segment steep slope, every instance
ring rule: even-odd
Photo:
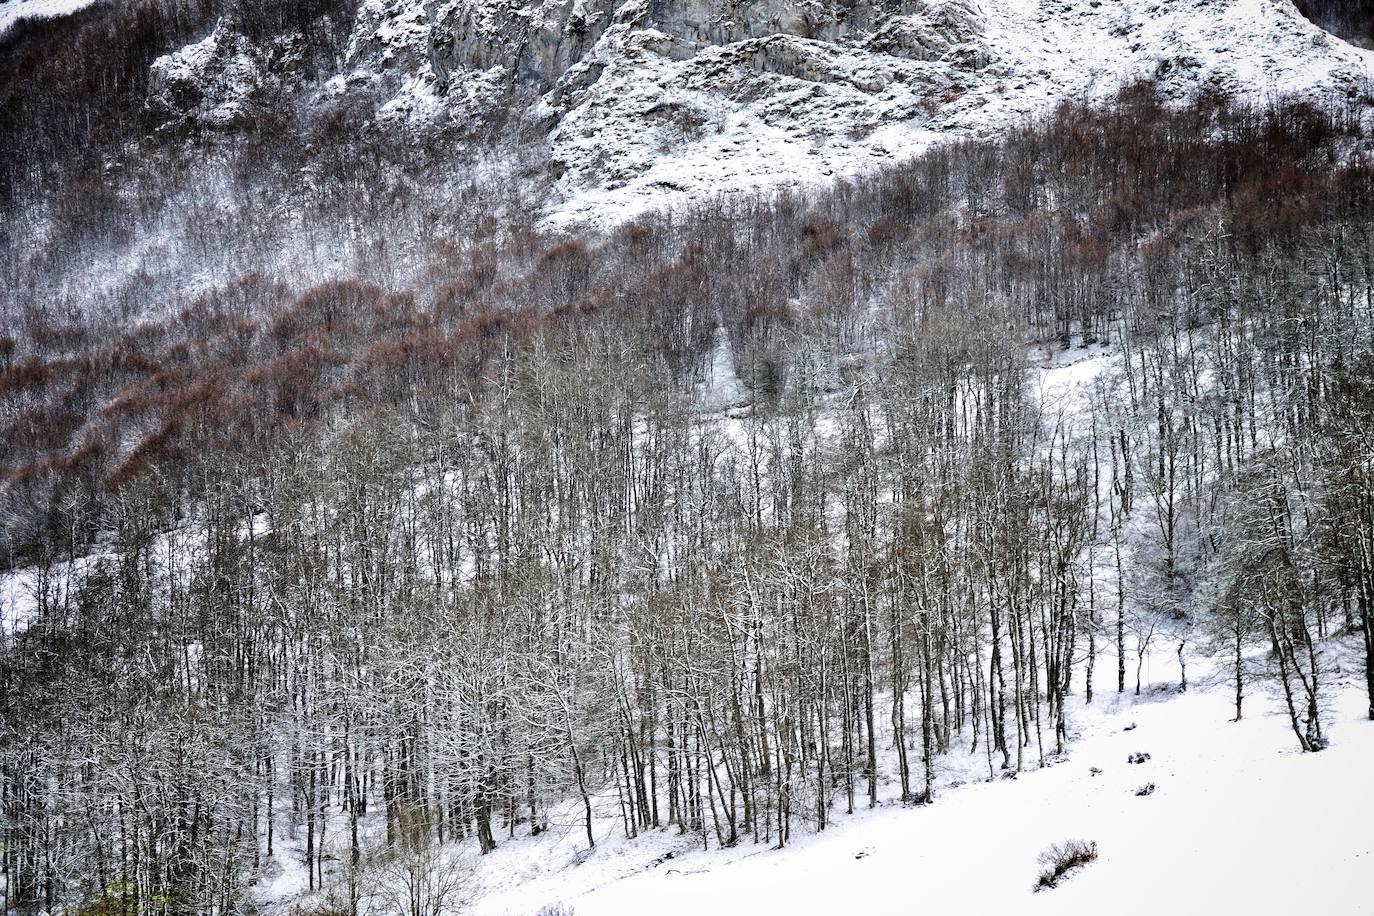
[[[348,145],[479,129],[500,98],[545,112],[552,137],[610,109],[555,108],[571,63],[548,89],[534,63],[523,73],[479,56],[464,70],[444,42],[408,62],[350,41],[345,75],[327,74],[326,97],[380,99],[383,124],[317,134],[339,166],[293,168],[281,181],[339,195],[338,212],[311,211],[312,192],[276,196],[258,155],[216,186],[197,130],[248,131],[279,94],[317,91],[274,59],[273,32],[255,37],[227,19],[155,65],[176,142],[205,195],[184,208],[194,235],[146,270],[168,287],[195,269],[218,287],[181,312],[134,285],[101,319],[29,320],[4,351],[6,510],[33,574],[10,592],[32,618],[3,655],[3,767],[25,831],[7,839],[26,911],[139,909],[143,898],[210,912],[262,899],[301,912],[363,897],[381,913],[453,846],[486,850],[491,906],[521,912],[562,896],[561,878],[518,901],[521,847],[578,866],[573,879],[652,864],[609,837],[643,828],[696,870],[748,855],[743,882],[692,876],[670,904],[738,903],[738,888],[773,879],[802,904],[849,903],[849,886],[923,882],[966,892],[969,822],[990,835],[997,877],[978,893],[1026,897],[1036,850],[1074,830],[1103,845],[1104,891],[1139,882],[1136,868],[1210,869],[1195,847],[1148,849],[1214,786],[1158,781],[1157,820],[1125,816],[1144,804],[1122,752],[1187,761],[1198,729],[1143,731],[1106,746],[1101,779],[1054,758],[1078,729],[1095,740],[1064,673],[1114,634],[1119,671],[1161,630],[1165,653],[1264,646],[1250,607],[1279,608],[1267,635],[1285,683],[1312,626],[1354,629],[1354,582],[1370,583],[1368,539],[1347,539],[1370,514],[1366,467],[1353,462],[1374,414],[1368,297],[1372,175],[1341,112],[1158,106],[1139,91],[1108,111],[1064,107],[1037,129],[935,153],[807,201],[755,197],[745,213],[658,217],[587,243],[505,226],[489,198],[470,200],[491,228],[468,234],[383,209],[393,152]],[[1315,685],[1334,669],[1307,651],[1309,706],[1287,711],[1302,747],[1336,746],[1281,777],[1318,818],[1346,805],[1312,774],[1346,757],[1354,707],[1327,718]],[[880,843],[803,839],[867,790],[884,799],[939,799],[930,817],[875,815]],[[319,266],[354,239],[382,241],[339,282],[307,285],[294,242],[318,228]],[[1239,817],[1257,793],[1247,790],[1213,811],[1231,830],[1202,840],[1236,847],[1272,872],[1287,820],[1260,846]],[[441,209],[463,203],[442,184],[457,162],[436,157],[410,172]],[[1088,384],[1094,359],[1120,344],[1132,394]],[[998,781],[947,798],[977,730],[998,742],[962,778]],[[1016,383],[1033,340],[1049,365],[1036,387]],[[90,891],[100,863],[129,860],[133,877]],[[1268,761],[1287,733],[1271,720],[1261,744],[1234,746]],[[1007,799],[1013,750],[1018,783],[1046,787],[1034,804]],[[1102,821],[1068,819],[1091,791],[1105,796]],[[878,59],[839,34],[820,41],[846,59]],[[750,37],[653,66],[698,66]],[[634,885],[660,897],[679,888],[667,869]],[[587,912],[633,904],[583,885]],[[1304,865],[1361,851],[1306,844]],[[68,245],[83,265],[99,252],[94,231]],[[279,208],[284,231],[255,233],[257,213]],[[937,710],[934,684],[955,683],[953,711]],[[1228,697],[1210,696],[1203,722],[1221,723]],[[108,564],[55,566],[109,548]],[[646,202],[700,192],[648,187]],[[976,119],[940,128],[955,137],[981,130]],[[708,800],[750,797],[749,815]],[[566,193],[599,190],[599,168]],[[806,80],[759,65],[759,80]],[[706,190],[737,174],[728,156]],[[769,857],[776,836],[804,851]],[[1271,542],[1296,545],[1276,570]],[[1216,773],[1254,772],[1228,755]],[[947,816],[943,803],[992,797]]]
[[[540,2],[366,0],[360,9],[346,58],[325,96],[367,89],[383,94],[382,119],[427,131],[522,109],[547,128],[558,184],[552,222],[613,222],[648,208],[768,187],[793,187],[848,174],[912,153],[936,138],[986,135],[1064,100],[1102,98],[1137,80],[1155,80],[1167,97],[1180,99],[1205,90],[1254,101],[1288,94],[1366,106],[1374,55],[1332,37],[1302,17],[1290,0],[938,0],[786,3],[709,0],[544,0]],[[222,84],[221,99],[196,103],[205,122],[218,123],[257,82],[257,67],[241,67],[243,79],[225,82],[219,74],[253,56],[235,43],[216,55],[198,43],[158,66],[189,81],[198,68]]]
[[[842,42],[782,33],[707,48],[679,61],[675,41],[666,53],[651,27],[629,32],[625,47],[590,88],[573,96],[554,139],[555,155],[568,165],[559,217],[589,216],[603,211],[632,212],[682,197],[818,181],[907,155],[935,137],[986,135],[1068,98],[1101,98],[1133,80],[1152,78],[1174,99],[1207,89],[1253,99],[1283,93],[1366,100],[1374,56],[1332,39],[1301,18],[1285,0],[1148,3],[1032,2],[956,2],[920,4],[911,13],[887,16],[874,31]]]

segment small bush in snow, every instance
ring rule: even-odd
[[[1136,795],[1141,797],[1151,795],[1155,791],[1156,787],[1154,783],[1147,783],[1136,790]]]
[[[1097,846],[1095,842],[1080,840],[1069,840],[1053,845],[1039,855],[1041,871],[1035,887],[1036,892],[1049,888],[1053,888],[1071,871],[1097,859]]]
[[[321,903],[305,903],[292,906],[289,911],[292,916],[347,916],[349,911],[345,907],[329,902]]]
[[[1151,755],[1149,753],[1141,752],[1137,752],[1128,756],[1128,763],[1135,764],[1143,763],[1151,759]]]

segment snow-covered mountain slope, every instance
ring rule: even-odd
[[[683,55],[680,40],[662,38],[652,27],[629,27],[602,40],[597,53],[609,52],[600,79],[567,97],[568,108],[553,136],[555,154],[569,169],[562,182],[564,217],[633,212],[668,200],[817,181],[908,155],[937,137],[989,134],[1068,97],[1098,99],[1139,78],[1157,78],[1166,94],[1177,98],[1207,87],[1254,100],[1282,93],[1366,100],[1374,56],[1330,37],[1300,17],[1287,0],[1128,0],[1110,3],[1075,0],[934,0],[885,17],[873,30],[827,40],[782,33],[711,46]]]
[[[1374,872],[1374,794],[1367,791],[1368,760],[1374,755],[1374,725],[1364,715],[1364,698],[1353,676],[1335,696],[1333,746],[1320,754],[1301,754],[1286,727],[1280,696],[1257,694],[1246,698],[1244,719],[1234,723],[1233,697],[1223,675],[1178,695],[1169,664],[1155,664],[1156,687],[1141,697],[1100,692],[1091,707],[1075,700],[1075,738],[1065,759],[1012,780],[979,781],[943,790],[933,806],[908,808],[892,803],[846,816],[837,810],[833,826],[779,851],[745,843],[733,850],[691,850],[672,830],[621,843],[610,826],[597,851],[571,860],[549,837],[512,841],[478,862],[472,909],[483,916],[530,914],[557,902],[578,916],[626,916],[647,911],[668,916],[735,911],[744,905],[767,913],[898,913],[953,909],[972,914],[1034,913],[1151,916],[1162,913],[1245,913],[1264,916],[1305,912],[1355,916],[1371,912],[1367,889]],[[1068,838],[1097,842],[1100,858],[1044,894],[1033,892],[1039,852]],[[1127,762],[1138,751],[1150,755],[1144,763]]]
[[[21,19],[32,18],[53,18],[70,14],[93,4],[97,0],[0,0],[0,35],[4,34],[12,25]]]
[[[992,133],[1067,98],[1097,100],[1140,78],[1155,79],[1167,99],[1209,89],[1254,101],[1293,94],[1368,106],[1374,53],[1350,46],[1303,19],[1290,0],[760,0],[363,0],[340,72],[326,93],[381,92],[381,118],[419,130],[480,123],[481,117],[518,108],[547,128],[558,179],[553,222],[612,222],[647,209],[708,196],[820,182],[908,155],[936,139]],[[175,85],[204,84],[181,107],[213,125],[230,120],[261,80],[271,49],[250,49],[221,32],[156,64]]]

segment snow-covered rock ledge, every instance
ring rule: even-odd
[[[1366,111],[1374,101],[1374,53],[1351,46],[1306,21],[1289,0],[865,0],[857,3],[707,0],[442,0],[363,0],[343,57],[320,98],[363,92],[378,100],[378,123],[418,133],[462,126],[480,136],[484,117],[522,113],[546,130],[557,180],[547,219],[548,226],[613,225],[641,213],[731,195],[817,186],[902,159],[944,139],[992,135],[1043,113],[1065,99],[1101,101],[1134,81],[1154,80],[1167,100],[1183,100],[1207,90],[1255,103],[1292,95]],[[243,117],[265,85],[291,84],[291,48],[251,48],[223,29],[156,62],[157,103],[171,120],[196,119],[219,129]]]

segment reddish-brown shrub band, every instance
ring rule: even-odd
[[[614,334],[626,338],[636,360],[659,365],[685,383],[698,379],[721,332],[747,384],[771,393],[785,372],[785,341],[798,327],[829,327],[838,341],[884,277],[899,274],[913,302],[941,305],[969,271],[1020,308],[1038,338],[1068,342],[1072,328],[1090,342],[1121,316],[1121,279],[1134,273],[1161,296],[1187,267],[1180,259],[1189,241],[1220,226],[1237,253],[1288,243],[1316,222],[1364,214],[1374,188],[1374,168],[1362,157],[1339,158],[1340,141],[1360,132],[1345,116],[1300,104],[1253,112],[1211,96],[1179,110],[1166,108],[1142,85],[1100,111],[1064,107],[1040,129],[1019,129],[998,143],[958,143],[813,201],[792,196],[704,208],[687,220],[644,218],[621,228],[598,244],[513,230],[502,244],[489,238],[440,240],[433,245],[424,285],[394,289],[347,278],[296,291],[253,272],[203,295],[172,322],[143,322],[131,327],[29,316],[0,339],[0,467],[6,468],[4,501],[24,490],[28,509],[10,516],[18,550],[42,529],[43,497],[35,485],[118,487],[172,455],[208,446],[259,455],[283,434],[373,404],[417,410],[487,386],[513,367],[529,342]],[[91,26],[79,18],[65,27],[82,34]]]

